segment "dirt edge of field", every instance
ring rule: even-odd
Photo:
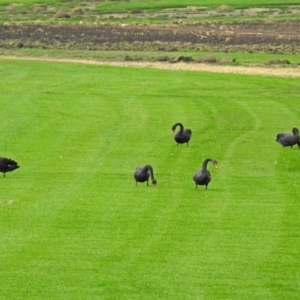
[[[5,56],[0,56],[0,59],[11,60],[45,61],[54,62],[75,63],[95,65],[117,66],[120,67],[148,68],[157,69],[180,71],[212,72],[217,73],[245,74],[250,75],[272,76],[281,77],[292,77],[296,78],[300,77],[300,67],[293,68],[273,67],[275,66],[270,67],[250,66],[249,67],[243,66],[224,66],[196,63],[198,64],[191,64],[180,62],[175,64],[158,62],[105,62],[90,60],[68,59],[43,58],[35,57],[27,57]]]

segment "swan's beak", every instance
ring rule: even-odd
[[[172,130],[172,133],[175,134],[175,132],[176,131]]]
[[[214,168],[218,168],[218,165],[217,164],[213,165],[216,167]]]

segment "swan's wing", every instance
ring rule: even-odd
[[[197,170],[193,177],[195,181],[197,178],[201,178],[202,174],[202,170],[198,170],[198,172]]]
[[[136,167],[136,169],[134,173],[134,176],[137,176],[142,172],[143,168],[141,167]]]
[[[278,133],[276,136],[276,141],[280,143],[281,143],[281,139],[283,139],[290,136],[294,136],[294,135],[293,133],[285,132],[281,132],[283,133]]]
[[[10,165],[17,166],[18,164],[17,162],[11,159],[3,157],[0,157],[0,164],[8,166]]]
[[[278,137],[292,136],[293,134],[294,133],[285,132],[277,134]]]
[[[185,129],[184,132],[185,134],[190,136],[192,133],[193,132],[189,129]]]
[[[137,167],[135,172],[134,175],[135,179],[141,182],[148,180],[148,177],[149,179],[151,172],[150,174],[150,170],[145,170],[145,167],[143,166],[141,167]]]
[[[281,137],[279,140],[282,145],[286,146],[290,146],[298,142],[299,142],[299,137],[294,135],[288,135]]]

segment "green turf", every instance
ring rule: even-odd
[[[288,5],[298,5],[300,1],[287,1],[285,2],[281,0],[243,0],[245,1],[237,0],[228,0],[225,2],[221,0],[201,0],[203,1],[195,0],[187,0],[189,1],[181,0],[175,0],[153,1],[144,1],[136,0],[134,1],[117,1],[119,2],[111,1],[106,1],[102,3],[99,3],[99,10],[110,11],[121,9],[126,9],[124,10],[133,9],[158,9],[186,7],[190,6],[209,7],[214,7],[224,5],[236,7],[243,7],[264,6],[281,5],[279,6]]]
[[[227,0],[224,4],[224,1],[218,0],[202,0],[200,4],[198,0],[158,0],[154,1],[144,0],[133,0],[129,1],[125,0],[121,1],[109,0],[111,1],[99,1],[99,5],[106,7],[114,7],[137,8],[156,8],[179,7],[184,7],[193,5],[196,6],[218,6],[226,4],[226,5],[241,6],[245,7],[250,6],[257,5],[261,6],[268,5],[286,5],[299,4],[299,1],[267,0]],[[50,4],[71,3],[75,4],[89,2],[87,1],[82,1],[60,0],[14,0],[13,3],[22,3],[26,4],[43,3]],[[1,0],[1,4],[11,4],[12,2],[8,0]]]
[[[266,20],[271,18],[273,20],[292,20],[299,19],[296,6],[300,4],[299,0],[285,2],[281,0],[227,0],[226,2],[219,0],[204,0],[199,2],[199,0],[158,0],[154,1],[144,0],[134,0],[130,1],[126,0],[117,1],[113,0],[103,1],[54,0],[17,0],[13,2],[6,0],[0,0],[0,23],[45,23],[58,24],[65,23],[69,24],[86,23],[90,23],[94,24],[99,22],[123,24],[176,24],[180,23],[189,24],[193,24],[202,22],[238,22],[248,20]],[[254,7],[267,9],[262,11],[257,10],[250,15],[243,10]],[[80,8],[84,11],[84,15],[74,15],[70,12],[75,8]],[[71,18],[58,18],[56,13],[71,13]],[[142,10],[142,13],[134,14],[138,10]]]
[[[11,157],[19,162],[21,168],[0,179],[0,286],[2,299],[240,299],[297,299],[300,293],[299,216],[298,184],[300,177],[299,148],[283,148],[274,141],[277,132],[291,130],[293,126],[299,127],[299,79],[123,68],[43,62],[1,60],[1,156]],[[218,160],[219,169],[208,166],[212,174],[212,181],[206,191],[203,187],[195,188],[192,177],[207,156]],[[135,166],[152,164],[158,187],[134,183],[133,174]],[[189,147],[175,145],[170,127],[176,122],[181,122],[194,132]]]

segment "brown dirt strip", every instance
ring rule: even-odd
[[[272,67],[250,66],[220,66],[205,64],[190,64],[181,62],[173,64],[169,63],[151,62],[106,62],[88,60],[70,59],[60,59],[48,58],[28,57],[4,56],[0,56],[0,59],[22,60],[43,61],[62,62],[67,63],[75,63],[95,65],[117,66],[126,67],[148,68],[157,69],[180,71],[193,71],[202,72],[225,73],[239,74],[256,75],[266,76],[287,77],[292,77],[296,78],[300,77],[300,67],[298,66],[294,68]]]

